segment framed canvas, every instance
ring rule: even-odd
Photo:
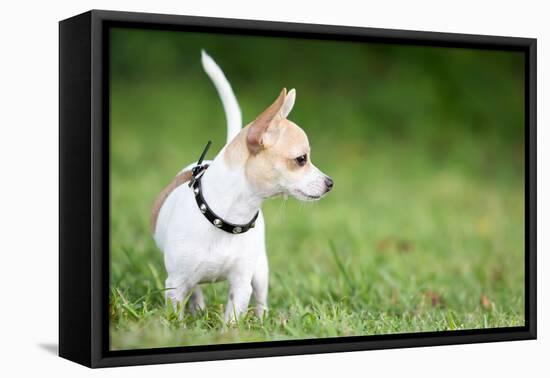
[[[60,186],[59,355],[89,367],[100,367],[531,339],[536,338],[536,39],[195,17],[94,10],[60,22]]]

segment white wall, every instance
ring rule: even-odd
[[[544,196],[549,188],[548,166],[550,162],[548,120],[549,89],[550,43],[549,12],[544,7],[545,1],[455,1],[449,4],[443,1],[362,1],[300,2],[293,0],[248,3],[243,0],[219,1],[123,1],[77,1],[39,2],[7,1],[3,3],[0,39],[0,95],[2,99],[0,110],[0,217],[1,221],[0,268],[0,373],[4,377],[45,373],[73,376],[202,376],[295,376],[300,373],[309,376],[343,377],[349,374],[371,376],[414,376],[422,374],[430,377],[497,376],[518,376],[525,372],[549,371],[550,330],[544,318],[548,318],[548,293],[549,279],[542,274],[542,267],[549,268],[545,252],[549,250],[548,223],[549,198]],[[91,371],[54,356],[50,351],[57,342],[57,228],[58,132],[57,123],[58,21],[92,8],[315,23],[421,30],[534,37],[539,39],[538,49],[539,217],[539,340],[535,341],[322,355],[140,367]]]

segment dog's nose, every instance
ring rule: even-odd
[[[327,176],[326,178],[325,176],[325,184],[327,188],[327,191],[330,191],[333,187],[334,183],[332,179],[331,178]]]

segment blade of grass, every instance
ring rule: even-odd
[[[355,293],[356,289],[353,281],[346,270],[343,264],[338,255],[335,244],[332,240],[329,240],[329,243],[331,251],[335,261],[338,268],[342,274],[347,285],[352,295]]]

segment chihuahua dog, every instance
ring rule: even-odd
[[[313,165],[307,136],[303,130],[287,118],[294,105],[297,91],[283,89],[275,101],[253,121],[243,128],[240,109],[232,89],[223,72],[210,56],[202,51],[202,64],[221,98],[227,121],[227,143],[212,161],[193,163],[183,169],[161,193],[153,206],[151,226],[156,244],[163,253],[167,273],[165,297],[182,316],[187,301],[191,312],[204,309],[205,303],[200,284],[228,280],[229,292],[225,313],[225,322],[232,322],[247,311],[251,295],[255,298],[255,313],[261,320],[267,308],[268,282],[268,263],[266,254],[264,218],[260,209],[263,200],[279,195],[290,195],[302,201],[316,201],[333,188],[333,180]]]

